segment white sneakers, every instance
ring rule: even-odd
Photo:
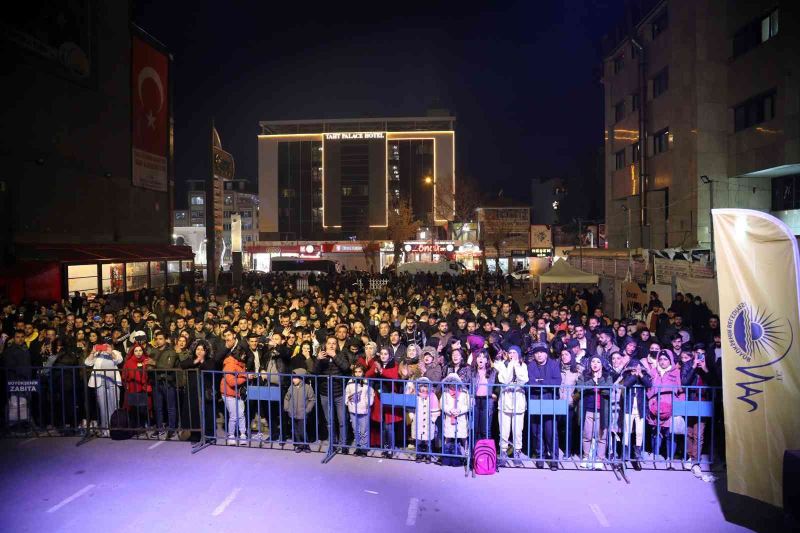
[[[589,470],[605,470],[605,464],[601,461],[597,461],[593,462],[587,457],[580,462],[578,466],[580,469]]]
[[[694,464],[696,465],[691,466],[691,471],[694,476],[698,478],[702,478],[703,474],[701,468],[699,464]]]

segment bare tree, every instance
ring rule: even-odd
[[[495,265],[498,272],[500,271],[499,260],[503,251],[508,251],[508,246],[519,245],[527,247],[527,241],[524,245],[519,241],[525,236],[521,232],[521,227],[518,219],[503,211],[507,209],[501,208],[499,209],[486,209],[483,214],[483,229],[482,233],[483,237],[482,247],[486,252],[488,243],[488,249],[493,249],[495,253]]]
[[[481,192],[475,180],[471,178],[460,178],[455,195],[455,198],[450,191],[441,192],[437,198],[442,204],[454,205],[454,222],[463,224],[476,221],[476,214],[477,208],[481,206],[484,200],[484,196]],[[461,240],[465,239],[465,225],[455,226],[456,230],[453,236],[456,240]]]
[[[402,247],[405,240],[413,239],[421,225],[419,221],[414,218],[408,199],[401,199],[395,209],[390,209],[388,216],[387,236],[393,242],[394,250],[394,261],[395,265],[399,264],[399,260],[402,252]]]

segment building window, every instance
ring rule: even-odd
[[[184,211],[175,211],[175,220],[178,221],[185,221],[187,217],[187,213]]]
[[[640,155],[640,143],[636,142],[638,143],[634,143],[631,147],[631,162],[634,163],[639,161]]]
[[[194,205],[204,205],[204,197],[199,195],[193,195],[191,198],[191,204]]]
[[[284,188],[281,193],[284,198],[294,198],[295,196],[295,191],[294,189]]]
[[[224,205],[233,205],[233,195],[231,194],[225,194],[224,197]]]
[[[614,108],[615,122],[621,121],[625,116],[625,104],[623,100],[615,104]]]
[[[631,96],[631,104],[632,112],[634,112],[638,110],[640,105],[639,100],[639,93],[637,92],[638,93],[633,93]]]
[[[771,91],[751,98],[734,108],[734,130],[737,132],[763,122],[771,120],[775,117],[776,109],[776,94],[775,89]]]
[[[104,294],[115,294],[123,291],[124,277],[124,263],[114,263],[110,264],[101,264],[102,290]]]
[[[800,194],[797,194],[797,187],[800,186],[800,175],[790,175],[773,178],[771,182],[772,196],[771,211],[782,211],[787,210],[800,209]]]
[[[777,8],[769,13],[750,22],[745,26],[735,33],[733,40],[733,56],[737,57],[756,47],[774,37],[778,34],[779,26],[779,13]]]
[[[167,286],[178,285],[180,282],[180,261],[176,260],[174,261],[167,261]]]
[[[613,70],[614,74],[616,74],[622,71],[624,67],[624,56],[625,55],[621,54],[617,56],[616,56],[613,61]]]
[[[652,23],[652,39],[654,40],[662,33],[668,28],[668,11],[669,10],[665,9],[656,16]]]
[[[126,283],[127,291],[133,291],[145,288],[148,286],[148,262],[133,262],[131,263],[126,263]]]
[[[97,294],[98,290],[98,273],[96,264],[89,264],[85,265],[71,265],[67,267],[68,289],[70,294],[76,291],[84,292],[88,294]]]
[[[231,231],[231,224],[223,224],[223,230],[226,231]]]
[[[656,98],[668,90],[669,82],[669,74],[668,67],[666,67],[656,75],[653,79],[653,98]]]
[[[658,132],[653,135],[653,154],[656,155],[665,152],[669,150],[669,130],[670,129],[666,128]]]
[[[346,196],[347,197],[352,196],[352,192],[353,193],[352,187],[346,186],[347,187],[342,187],[342,196]]]
[[[615,154],[615,168],[618,170],[624,168],[626,163],[625,160],[625,149],[618,151]]]
[[[166,280],[166,261],[150,261],[150,274],[151,278],[150,283],[150,288],[164,288]]]

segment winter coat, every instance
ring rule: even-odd
[[[333,357],[316,358],[313,373],[320,376],[346,376],[350,374],[350,365],[346,355],[340,351]],[[340,378],[333,378],[333,397],[341,397],[343,393],[345,385],[344,380]],[[327,379],[320,379],[318,382],[318,391],[320,395],[325,396],[329,395]]]
[[[595,379],[585,373],[579,377],[577,384],[582,390],[582,403],[584,412],[592,412],[596,411],[599,404],[599,411],[601,415],[601,419],[605,425],[609,406],[609,401],[611,390],[610,388],[613,384],[611,377],[604,373],[595,383]]]
[[[397,423],[403,421],[403,411],[402,407],[390,407],[382,408],[380,398],[380,393],[387,392],[399,393],[403,390],[402,382],[393,380],[399,380],[398,368],[392,361],[384,368],[380,374],[377,374],[375,364],[370,368],[365,375],[368,378],[381,378],[381,380],[371,382],[376,388],[378,393],[375,398],[372,407],[370,415],[371,421],[380,422],[382,418],[384,424]]]
[[[369,386],[366,379],[351,379],[346,386],[344,395],[347,407],[350,413],[361,415],[368,414],[375,399],[375,392],[373,388]]]
[[[569,366],[564,366],[562,363],[561,372],[562,379],[561,382],[561,386],[559,389],[559,399],[563,400],[567,400],[570,407],[574,406],[574,398],[575,386],[580,376],[580,372],[573,372]]]
[[[467,423],[469,407],[469,396],[462,386],[457,387],[455,396],[451,395],[446,386],[442,396],[442,411],[444,415],[443,426],[443,433],[445,438],[466,438],[468,433]]]
[[[554,359],[548,358],[543,365],[539,365],[535,360],[531,360],[527,365],[528,384],[530,385],[530,398],[554,399],[556,391],[561,387],[561,377],[560,362]]]
[[[498,411],[512,414],[520,414],[525,412],[527,399],[525,384],[529,382],[528,367],[520,362],[502,361],[495,361],[494,367],[497,372],[497,380],[501,385],[498,406]]]
[[[632,358],[622,371],[621,380],[620,384],[624,387],[625,395],[625,400],[623,405],[625,414],[631,414],[635,400],[639,416],[644,416],[646,412],[645,391],[652,386],[652,379],[647,367],[638,360]],[[635,376],[625,369],[641,367],[642,371],[642,377]]]
[[[472,374],[471,367],[463,363],[457,370],[452,364],[446,366],[444,373],[444,376],[446,376],[453,373],[457,374],[463,383],[470,383],[472,379]]]
[[[94,368],[89,377],[88,387],[93,388],[100,387],[104,380],[112,382],[117,386],[122,384],[121,376],[117,366],[123,362],[123,356],[115,349],[110,353],[91,352],[85,359],[85,365]]]
[[[220,382],[220,392],[223,396],[240,398],[244,396],[245,383],[247,378],[245,373],[246,367],[244,362],[232,356],[227,356],[223,363],[223,370],[224,374]]]
[[[316,397],[310,381],[303,380],[296,386],[293,382],[285,394],[283,401],[283,409],[287,412],[289,417],[295,419],[304,419],[314,408],[316,401]]]
[[[659,425],[667,428],[671,426],[672,410],[673,399],[681,396],[680,385],[680,369],[673,365],[671,369],[662,375],[655,367],[651,373],[652,381],[652,386],[647,392],[648,407],[647,412],[647,423],[653,425]]]
[[[437,431],[437,420],[441,414],[441,410],[438,397],[430,389],[426,396],[418,394],[416,398],[416,410],[410,413],[411,425],[411,438],[424,441],[430,441],[434,439]]]
[[[122,371],[122,379],[124,383],[126,393],[124,407],[128,408],[128,394],[133,393],[147,393],[147,398],[148,408],[152,407],[152,400],[151,393],[153,389],[147,370],[149,368],[143,364],[147,356],[145,354],[141,359],[131,354],[125,361]]]
[[[30,379],[31,373],[31,355],[27,347],[24,343],[22,345],[18,345],[12,342],[7,344],[0,358],[3,366],[6,370],[7,379],[11,380],[18,379]]]

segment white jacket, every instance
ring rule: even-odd
[[[375,397],[375,392],[373,388],[368,385],[366,379],[362,379],[357,382],[351,378],[346,386],[344,395],[349,412],[355,414],[363,415],[369,413]]]
[[[416,440],[429,441],[434,439],[437,431],[437,421],[441,413],[438,398],[432,391],[426,396],[417,395],[415,411],[408,413],[411,420],[411,438]]]
[[[509,362],[507,366],[504,361],[499,360],[494,363],[494,367],[497,372],[497,380],[501,385],[500,401],[498,403],[498,411],[510,414],[520,414],[526,412],[526,391],[523,386],[529,381],[527,366],[519,362]]]
[[[442,412],[444,413],[443,428],[443,433],[445,438],[466,438],[468,433],[467,428],[467,420],[469,409],[469,396],[462,386],[454,399],[446,389],[442,394]]]
[[[95,370],[90,375],[87,387],[94,388],[100,387],[102,382],[110,382],[112,379],[119,387],[122,383],[121,376],[118,370],[118,365],[122,364],[123,358],[119,351],[113,349],[110,354],[106,353],[92,352],[85,358],[85,365],[91,367]]]

